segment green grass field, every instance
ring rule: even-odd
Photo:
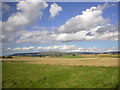
[[[64,56],[54,57],[57,58],[84,58],[86,57],[78,56],[66,55],[62,55]]]
[[[94,67],[76,66],[61,66],[43,65],[30,64],[23,62],[3,62],[3,78],[2,85],[3,83],[3,88],[113,88],[117,86],[118,86],[118,69],[115,67]]]

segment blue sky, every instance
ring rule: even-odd
[[[2,13],[3,15],[2,20],[5,24],[3,26],[3,55],[12,54],[12,53],[21,52],[30,52],[51,51],[59,51],[60,48],[63,47],[62,51],[69,51],[67,52],[76,51],[80,52],[85,51],[94,51],[98,50],[98,52],[109,51],[116,51],[116,50],[118,46],[117,33],[117,28],[116,28],[118,21],[118,7],[117,3],[113,2],[109,3],[99,2],[81,2],[77,3],[65,2],[43,2],[46,4],[42,5],[41,6],[40,2],[32,7],[33,6],[28,5],[29,8],[31,8],[30,10],[25,7],[21,8],[24,3],[26,4],[25,2],[18,4],[20,3],[13,2],[9,2],[7,3],[3,3],[2,7],[3,9]],[[85,15],[91,14],[96,16],[92,16],[89,17],[93,18],[93,22],[91,20],[89,21],[90,18],[86,19],[87,17],[84,19]],[[24,17],[29,22],[24,22],[21,18],[21,21],[19,17]],[[93,37],[84,35],[86,33],[93,33]],[[87,10],[88,8],[88,14],[83,15],[83,11],[87,12],[86,8]],[[89,9],[92,7],[97,7],[96,9],[96,13],[94,9]],[[79,19],[78,23],[75,22],[77,18]],[[90,29],[85,25],[90,25]],[[42,47],[42,49],[38,49],[38,47]],[[98,28],[99,29],[95,30],[94,29],[98,27]],[[99,7],[97,6],[100,6],[100,10],[98,9]],[[20,16],[18,16],[18,13],[20,13]],[[65,28],[62,28],[62,24],[63,26]],[[50,6],[53,5],[53,8]],[[18,11],[17,8],[20,8]],[[40,13],[38,12],[42,12],[42,14]],[[97,38],[100,37],[101,39]],[[7,29],[10,28],[10,30]],[[100,31],[100,33],[97,32]],[[51,8],[51,13],[50,11]],[[53,14],[54,16],[51,15]],[[49,17],[51,16],[52,18]],[[38,40],[36,39],[39,38]]]

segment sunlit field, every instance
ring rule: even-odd
[[[51,89],[64,88],[109,88],[117,90],[120,86],[120,83],[118,83],[118,76],[119,65],[118,63],[120,58],[119,41],[118,37],[119,33],[118,27],[120,18],[118,18],[119,14],[118,10],[120,6],[119,0],[110,0],[106,1],[96,0],[97,2],[92,1],[94,0],[80,0],[76,1],[72,0],[73,1],[65,0],[57,0],[53,2],[53,0],[1,0],[1,9],[0,26],[2,31],[1,36],[1,40],[0,47],[1,45],[0,61],[2,64],[2,89],[11,88],[20,88],[24,89],[29,88],[53,88]]]
[[[54,57],[56,58],[46,57],[42,58],[38,57],[14,57],[10,59],[6,58],[3,59],[3,64],[2,62],[3,68],[3,78],[2,85],[3,83],[3,88],[114,88],[118,87],[118,55],[106,54],[100,54],[98,55],[86,55],[70,56]]]

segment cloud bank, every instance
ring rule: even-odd
[[[31,46],[25,47],[21,47],[11,48],[7,48],[8,51],[21,52],[34,52],[32,51],[37,52],[46,52],[51,51],[66,52],[105,52],[118,51],[118,48],[115,47],[106,49],[102,49],[94,47],[85,48],[81,48],[75,45],[54,45],[55,46],[40,47],[42,46],[38,47]]]
[[[3,43],[6,42],[13,42],[17,44],[49,44],[47,45],[52,44],[60,43],[64,44],[66,42],[71,42],[69,43],[87,41],[94,40],[98,40],[117,41],[118,39],[118,27],[117,25],[113,25],[110,23],[110,19],[103,17],[104,10],[110,6],[106,3],[103,5],[94,6],[82,11],[82,14],[79,14],[68,19],[64,24],[57,27],[55,27],[51,30],[48,29],[48,27],[44,27],[40,26],[33,27],[36,21],[41,20],[41,19],[44,14],[43,12],[44,8],[45,10],[48,6],[49,5],[45,2],[41,0],[35,0],[38,2],[34,2],[34,0],[24,0],[26,1],[21,1],[16,4],[16,6],[17,12],[8,17],[9,18],[5,21],[0,21],[0,26],[2,26],[2,34],[1,36]],[[6,50],[13,51],[27,51],[31,50],[40,51],[56,51],[75,52],[84,52],[105,51],[115,50],[115,48],[111,49],[102,50],[94,47],[88,48],[81,48],[74,45],[55,45],[57,46],[40,47],[36,47],[32,46],[26,47],[9,48]],[[60,6],[56,3],[52,3],[54,4],[51,4],[49,12],[50,14],[50,18],[54,19],[56,15],[57,15],[63,10],[61,6]],[[9,8],[9,6],[8,6],[4,9],[8,10]],[[30,27],[30,31],[28,28],[26,27]],[[32,31],[31,29],[32,27]],[[37,31],[36,29],[37,27]]]
[[[17,40],[17,43],[31,43],[29,42],[36,43],[40,43],[42,44],[47,43],[64,42],[78,42],[83,41],[98,40],[102,40],[117,41],[118,39],[118,29],[117,25],[114,25],[110,24],[109,19],[105,19],[102,15],[103,14],[103,10],[108,7],[108,4],[105,3],[104,5],[99,5],[96,7],[92,7],[83,11],[81,15],[78,15],[73,17],[68,20],[62,25],[54,29],[54,31],[46,31],[48,30],[39,31],[29,32],[22,34],[19,40]],[[29,34],[31,35],[28,35]]]

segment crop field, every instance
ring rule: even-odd
[[[2,82],[3,88],[114,88],[118,87],[118,55],[104,54],[100,54],[96,56],[94,55],[87,55],[69,56],[65,56],[53,58],[49,57],[43,57],[45,58],[37,57],[19,57],[17,56],[10,59],[8,58],[3,59],[2,68],[3,71],[1,72],[3,73]]]

